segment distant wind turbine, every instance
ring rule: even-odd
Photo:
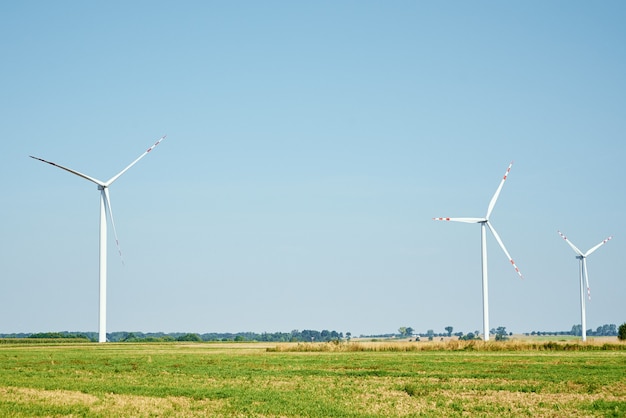
[[[86,175],[74,170],[46,160],[32,156],[29,157],[49,164],[69,172],[83,178],[96,184],[100,193],[100,232],[99,255],[99,343],[106,342],[106,296],[107,274],[107,250],[106,246],[107,236],[107,213],[110,218],[114,233],[118,251],[121,258],[121,252],[113,218],[108,188],[123,174],[157,146],[165,137],[164,135],[142,154],[125,168],[107,181],[101,181],[97,179]]]
[[[489,204],[485,218],[433,218],[434,220],[443,221],[451,221],[467,223],[477,223],[481,225],[481,248],[482,270],[483,309],[483,318],[484,340],[489,341],[489,317],[488,294],[488,280],[487,257],[486,234],[487,226],[491,232],[519,276],[523,278],[522,274],[509,254],[497,232],[490,222],[489,218],[504,184],[510,171],[513,162],[511,162],[506,171],[496,191]]]
[[[610,236],[584,253],[577,248],[564,234],[558,231],[559,234],[574,251],[577,255],[576,258],[579,259],[580,292],[581,316],[581,329],[582,341],[586,341],[586,310],[584,292],[585,294],[585,285],[586,283],[588,297],[591,301],[591,296],[587,272],[586,262],[586,258],[607,242],[613,238]],[[583,280],[583,275],[584,277],[584,283]]]

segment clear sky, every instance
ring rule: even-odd
[[[0,259],[0,332],[98,331],[98,190],[93,183],[27,157],[33,154],[106,181],[166,133],[168,138],[111,186],[111,200],[125,265],[121,264],[112,238],[109,246],[108,331],[176,332],[288,332],[294,329],[327,329],[358,334],[395,333],[400,326],[443,333],[446,326],[465,332],[482,329],[480,226],[432,221],[437,216],[482,217],[510,161],[515,162],[490,219],[525,277],[520,280],[493,238],[488,236],[491,327],[505,326],[508,331],[567,330],[580,322],[578,260],[556,231],[560,229],[584,252],[611,234],[615,238],[587,259],[592,297],[587,304],[587,328],[626,322],[626,279],[619,256],[626,253],[626,201],[623,166],[626,148],[626,3],[619,1],[490,2],[361,1],[273,2],[46,1],[4,2],[0,5],[0,110],[2,117]]]

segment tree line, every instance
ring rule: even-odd
[[[422,337],[431,341],[436,337],[440,338],[456,336],[459,340],[472,340],[481,339],[480,335],[480,331],[469,332],[466,334],[461,331],[453,333],[454,329],[451,325],[444,328],[446,332],[436,333],[432,328],[422,333],[415,333],[412,327],[400,327],[398,330],[398,334],[390,335],[399,338],[415,337],[417,341],[421,341]],[[507,332],[505,327],[491,328],[490,334],[495,336],[496,340],[504,340],[508,339],[508,336],[513,334]]]
[[[480,335],[480,331],[468,332],[469,333],[459,332],[453,333],[454,328],[451,326],[446,326],[444,332],[437,333],[431,329],[421,333],[416,333],[412,327],[399,327],[398,333],[381,335],[372,337],[387,337],[404,338],[415,337],[418,341],[424,338],[432,341],[436,337],[450,337],[455,336],[462,340],[466,340],[481,339]],[[533,331],[524,335],[536,336],[565,335],[582,336],[582,326],[578,324],[572,326],[571,330],[565,331]],[[585,332],[589,336],[616,336],[620,335],[618,328],[615,324],[604,324],[595,330],[589,329]],[[505,340],[513,334],[506,331],[506,327],[501,326],[490,330],[490,335],[494,335],[496,340]]]
[[[614,324],[604,324],[604,325],[597,327],[595,331],[591,329],[586,330],[586,336],[618,336],[618,327]],[[581,324],[577,324],[572,326],[571,330],[567,331],[533,331],[530,333],[526,333],[526,335],[567,335],[582,336],[582,328]]]
[[[180,332],[170,333],[158,332],[154,333],[132,332],[115,332],[107,333],[107,341],[112,342],[158,342],[191,341],[203,342],[218,341],[227,341],[242,342],[246,341],[267,342],[326,342],[342,340],[351,336],[349,332],[345,334],[341,332],[326,330],[319,331],[315,330],[293,330],[289,332],[259,333],[250,332],[228,333],[184,333]],[[24,338],[47,339],[86,339],[94,342],[98,342],[98,332],[73,332],[63,331],[61,332],[23,333],[0,334],[0,338]]]

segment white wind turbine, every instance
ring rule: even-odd
[[[106,295],[107,273],[107,213],[112,223],[116,244],[121,257],[121,252],[113,218],[108,189],[117,179],[146,155],[154,149],[166,136],[163,136],[142,154],[125,168],[107,181],[102,181],[92,177],[88,176],[77,171],[43,159],[32,156],[29,157],[49,164],[64,170],[95,183],[100,191],[100,232],[99,255],[99,343],[106,342]]]
[[[489,204],[485,218],[433,218],[434,220],[443,221],[453,221],[467,223],[477,223],[481,225],[481,249],[482,271],[483,308],[483,318],[484,340],[489,341],[489,317],[488,294],[487,248],[486,243],[486,228],[488,227],[491,232],[519,276],[523,278],[522,274],[509,254],[497,232],[490,222],[489,219],[498,197],[510,171],[513,162],[511,162],[506,171],[496,191]]]
[[[586,284],[588,297],[590,301],[591,299],[590,289],[588,279],[586,263],[586,258],[604,244],[611,240],[613,236],[610,236],[584,253],[577,248],[565,235],[558,231],[559,234],[574,251],[577,255],[576,258],[579,259],[580,292],[581,314],[581,329],[582,341],[586,341],[586,312],[584,292],[584,285]],[[583,275],[584,277],[584,283],[583,280]]]

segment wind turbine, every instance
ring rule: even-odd
[[[434,220],[443,221],[451,221],[467,223],[477,223],[481,225],[481,249],[482,271],[482,285],[483,307],[483,318],[484,340],[489,342],[489,317],[488,294],[488,280],[487,257],[486,234],[486,227],[490,230],[507,257],[509,261],[519,276],[523,278],[521,273],[505,247],[500,237],[489,220],[491,214],[503,186],[511,169],[513,162],[511,162],[506,171],[498,187],[489,204],[485,217],[481,218],[433,218]]]
[[[577,255],[576,258],[579,259],[580,292],[581,314],[581,328],[582,342],[586,341],[586,312],[584,292],[584,287],[583,276],[586,283],[588,297],[591,301],[591,297],[586,264],[586,258],[600,247],[613,238],[610,236],[584,253],[577,248],[564,234],[557,230],[559,234],[574,251]]]
[[[108,188],[123,174],[157,146],[165,137],[164,135],[155,143],[125,168],[107,181],[102,181],[81,173],[77,171],[37,157],[31,156],[29,157],[49,164],[69,172],[83,178],[96,184],[100,193],[100,231],[99,254],[99,343],[106,342],[106,296],[107,274],[107,214],[111,221],[115,237],[116,244],[121,258],[121,252],[113,218]]]

